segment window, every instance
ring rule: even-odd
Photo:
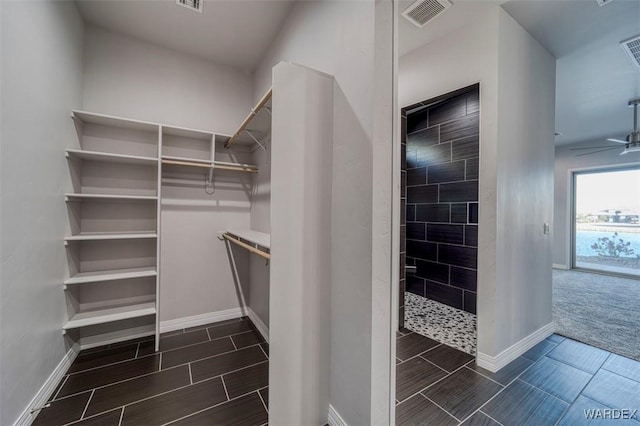
[[[640,276],[640,167],[633,167],[574,173],[573,180],[574,189],[573,228],[573,267],[609,273],[636,276]]]

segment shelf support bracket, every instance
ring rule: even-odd
[[[245,129],[244,132],[246,132],[250,137],[259,147],[263,149],[263,151],[267,152],[266,148],[264,147],[262,143],[259,142],[257,138],[253,135],[251,131]]]

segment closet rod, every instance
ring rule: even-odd
[[[236,166],[228,165],[215,165],[203,163],[195,162],[184,161],[172,160],[162,160],[162,164],[170,164],[177,165],[190,166],[211,169],[211,168],[216,169],[224,170],[241,171],[246,172],[257,173],[258,170],[254,167],[241,165]]]
[[[205,168],[210,169],[212,166],[212,164],[201,163],[195,162],[184,161],[172,160],[162,160],[163,165],[164,164],[169,164],[178,165],[191,166]]]
[[[256,254],[268,260],[270,259],[270,253],[265,252],[254,247],[226,233],[223,234],[223,238],[240,246],[255,254]]]
[[[219,165],[215,165],[214,168],[217,169],[227,170],[240,171],[255,173],[259,171],[255,168],[254,168],[243,166],[233,166]]]
[[[269,89],[268,91],[251,111],[242,123],[239,128],[224,145],[225,148],[229,148],[236,140],[240,134],[244,131],[247,126],[260,111],[268,103],[272,96],[272,89]]]

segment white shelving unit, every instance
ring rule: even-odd
[[[272,89],[269,89],[265,94],[251,110],[235,132],[228,139],[224,141],[224,148],[228,150],[231,147],[236,144],[252,147],[252,151],[263,148],[268,158],[269,154],[268,146],[264,141],[270,138],[272,107]],[[250,229],[229,229],[219,237],[267,260],[271,259],[270,248],[270,234]],[[258,172],[257,167],[255,172]]]
[[[73,285],[122,280],[149,277],[155,277],[157,274],[156,267],[140,267],[138,268],[131,268],[108,270],[85,272],[80,272],[64,280],[64,285]]]
[[[155,315],[156,311],[155,301],[147,303],[135,304],[110,308],[77,312],[65,325],[63,330],[68,330],[81,328],[94,325],[106,324],[123,320],[148,316]]]
[[[265,149],[259,139],[269,130],[271,123],[272,89],[269,89],[253,108],[245,119],[240,125],[238,129],[226,142],[224,147],[229,148],[235,143],[256,144]]]
[[[68,158],[75,158],[85,160],[91,160],[127,164],[150,165],[157,165],[157,158],[134,155],[126,155],[101,152],[76,149],[67,149],[66,152]]]
[[[143,201],[157,201],[158,197],[156,196],[150,196],[128,195],[106,194],[87,194],[67,193],[65,195],[66,201],[71,201],[77,199],[88,199],[111,200],[120,200]]]
[[[156,336],[156,350],[159,342],[159,293],[161,277],[161,217],[163,184],[174,185],[173,195],[182,188],[215,188],[216,180],[224,187],[250,185],[250,179],[237,176],[258,173],[258,167],[245,161],[254,144],[253,139],[244,132],[235,142],[238,154],[224,148],[233,137],[216,133],[75,110],[71,114],[78,136],[78,145],[67,149],[65,153],[69,166],[72,188],[64,195],[69,215],[69,233],[64,239],[68,260],[68,273],[63,282],[69,308],[69,320],[62,329],[85,348],[152,334]],[[268,250],[262,237],[259,246],[266,254]],[[270,97],[263,106],[268,109]]]
[[[64,239],[68,260],[68,277],[63,282],[69,313],[69,319],[62,330],[84,348],[154,334],[158,345],[157,311],[159,270],[157,256],[159,241],[159,224],[157,212],[159,200],[158,181],[160,166],[160,125],[152,123],[74,110],[72,116],[78,136],[78,146],[66,150],[73,190],[64,195],[69,213],[70,233]]]
[[[65,241],[85,241],[108,240],[142,239],[153,239],[157,238],[158,234],[149,232],[150,233],[83,233],[76,235],[65,237]]]

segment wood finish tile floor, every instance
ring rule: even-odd
[[[397,335],[396,386],[396,425],[403,425],[537,425],[615,425],[640,426],[640,362],[627,358],[557,335],[551,336],[496,373],[492,373],[475,365],[475,358],[460,351],[403,328]],[[596,416],[614,415],[612,410],[620,410],[617,415],[628,416],[638,410],[631,419],[586,419],[586,409]]]
[[[265,425],[268,420],[268,345],[247,317],[162,334],[160,341],[160,352],[154,352],[153,337],[81,351],[49,401],[51,406],[43,409],[32,425],[103,425],[107,426],[180,424],[181,425]]]

